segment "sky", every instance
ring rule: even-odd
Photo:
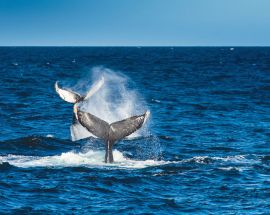
[[[270,0],[0,0],[0,46],[270,46]]]

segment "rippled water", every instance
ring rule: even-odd
[[[95,213],[150,214],[178,214],[182,212],[210,214],[268,214],[270,210],[270,48],[237,48],[233,50],[227,47],[207,48],[37,48],[2,48],[0,50],[0,120],[1,124],[0,149],[0,213],[37,214]],[[92,83],[91,75],[95,70],[99,73],[105,70],[125,78],[127,92],[135,92],[126,97],[132,99],[134,107],[122,109],[128,114],[147,108],[151,110],[151,117],[146,130],[133,138],[118,142],[114,150],[115,164],[104,164],[104,150],[102,141],[92,138],[75,142],[71,142],[69,127],[72,121],[72,106],[59,98],[54,91],[54,82],[59,79],[65,86],[85,90],[80,84],[85,79],[84,88]],[[106,112],[99,112],[105,117]]]

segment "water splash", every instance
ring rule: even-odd
[[[91,84],[99,80],[103,77],[104,79],[104,85],[90,98],[86,101],[81,104],[81,109],[94,115],[110,123],[124,119],[137,114],[142,114],[148,109],[146,104],[143,98],[139,94],[136,90],[130,88],[129,86],[132,85],[132,81],[127,77],[121,73],[113,71],[109,69],[101,67],[94,67],[90,72],[88,76],[80,80],[75,86],[76,91],[80,91],[83,89],[90,88]],[[146,136],[149,132],[146,124],[141,129],[134,133],[129,136],[130,138],[141,136]],[[80,134],[85,134],[85,130],[79,126],[71,130],[73,136]],[[75,133],[73,130],[76,130],[76,135]]]
[[[159,161],[151,159],[143,160],[137,160],[124,157],[124,154],[117,150],[113,150],[114,159],[115,163],[104,163],[105,150],[94,150],[90,149],[85,152],[79,152],[71,151],[51,156],[35,156],[15,155],[11,154],[3,156],[0,156],[0,164],[7,163],[14,166],[21,168],[42,167],[53,167],[57,168],[74,167],[100,168],[119,169],[125,168],[126,169],[139,169],[143,168],[159,166],[164,166],[161,168],[166,168],[166,165],[191,165],[195,162],[196,163],[211,166],[214,162],[217,169],[229,171],[232,170],[237,170],[241,171],[249,169],[254,167],[254,164],[259,164],[261,160],[257,159],[247,159],[248,155],[239,155],[223,157],[207,157],[209,156],[201,157],[197,156],[187,159],[176,161],[169,161],[161,160]]]
[[[5,156],[0,156],[0,163],[7,162],[11,165],[16,166],[21,168],[40,167],[71,167],[84,166],[90,168],[121,168],[138,169],[153,166],[163,165],[169,162],[164,161],[146,160],[134,160],[126,158],[124,156],[122,153],[116,150],[113,151],[114,157],[115,162],[111,164],[107,163],[108,164],[104,163],[104,151],[94,150],[90,150],[85,153],[80,153],[82,152],[77,153],[72,151],[60,154],[62,155],[46,156],[43,157],[37,156],[9,155]]]

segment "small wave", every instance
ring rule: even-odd
[[[73,149],[79,148],[81,143],[77,142],[75,143],[68,140],[61,139],[50,136],[47,135],[46,137],[40,136],[31,136],[23,137],[15,139],[11,139],[3,141],[0,142],[0,155],[12,154],[21,155],[26,155],[30,156],[39,155],[37,156],[46,155],[52,155],[65,151],[69,151]]]
[[[60,155],[39,157],[41,156],[30,156],[14,155],[0,156],[0,162],[7,162],[11,165],[16,166],[21,168],[42,167],[74,167],[83,166],[91,168],[103,167],[116,168],[124,168],[135,169],[144,168],[152,166],[164,165],[171,162],[151,160],[135,160],[129,159],[124,157],[122,153],[116,150],[113,151],[114,158],[115,162],[111,164],[104,163],[104,151],[99,151],[89,150],[88,152],[84,153],[67,152]]]
[[[219,157],[199,156],[195,156],[195,157],[183,160],[182,162],[193,162],[201,164],[207,164],[212,163],[217,161],[233,163],[243,164],[250,163],[255,163],[260,161],[258,160],[256,160],[247,158],[247,156],[243,155],[237,155],[233,156]]]
[[[157,103],[161,103],[161,101],[156,99],[152,99],[151,101]]]
[[[50,134],[47,134],[46,137],[49,138],[54,138],[54,135]]]
[[[8,162],[4,162],[0,161],[0,170],[4,170],[8,169],[12,167]]]
[[[193,162],[201,164],[208,164],[213,162],[213,159],[207,156],[196,156],[198,157],[194,157],[189,159],[187,159],[182,162]]]
[[[244,170],[242,168],[234,167],[219,167],[221,168],[217,168],[224,171],[233,172],[241,172]]]

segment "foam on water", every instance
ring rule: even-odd
[[[135,160],[129,159],[124,157],[122,153],[116,150],[113,151],[114,158],[115,162],[111,164],[104,163],[104,151],[98,151],[90,150],[85,153],[77,153],[70,151],[71,152],[62,153],[61,155],[47,156],[42,157],[38,156],[9,155],[5,156],[0,156],[0,162],[7,162],[12,165],[23,168],[36,167],[72,167],[83,166],[91,168],[102,167],[127,168],[134,169],[143,168],[147,167],[152,166],[162,165],[168,163],[164,161],[146,160]]]
[[[205,156],[196,156],[192,158],[183,160],[183,162],[195,162],[201,164],[206,164],[217,161],[218,162],[227,163],[244,164],[254,164],[260,162],[256,159],[247,158],[247,155],[235,155],[233,156],[219,157],[213,156],[215,157]]]
[[[14,155],[10,154],[6,156],[0,156],[0,163],[7,162],[11,165],[16,166],[21,168],[42,167],[74,167],[83,166],[89,168],[116,168],[139,169],[154,166],[159,166],[169,164],[181,164],[185,163],[194,162],[202,164],[210,164],[209,160],[214,161],[220,161],[222,165],[228,163],[239,164],[248,163],[252,164],[260,162],[252,159],[247,159],[246,156],[240,155],[224,157],[213,157],[203,156],[205,157],[196,156],[192,158],[186,159],[179,161],[168,161],[160,160],[162,161],[152,160],[135,160],[124,157],[122,153],[117,150],[113,150],[114,159],[114,163],[110,164],[108,163],[104,163],[104,159],[105,151],[97,150],[89,150],[86,152],[76,152],[72,151],[52,156],[34,156]],[[232,167],[223,167],[223,166],[219,169],[228,170]]]

